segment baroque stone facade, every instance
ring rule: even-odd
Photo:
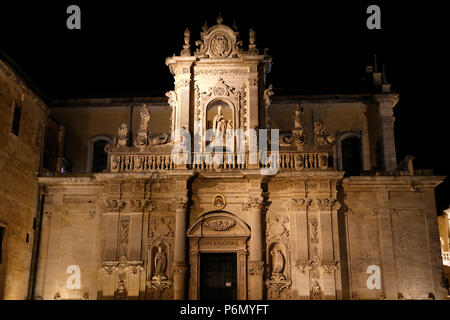
[[[122,100],[76,100],[55,102],[50,108],[55,118],[72,133],[58,150],[73,161],[72,174],[50,169],[38,178],[42,196],[38,212],[36,203],[28,205],[40,218],[38,257],[31,286],[34,299],[201,299],[205,277],[202,268],[202,256],[213,253],[235,254],[236,276],[227,286],[235,285],[236,299],[295,299],[310,300],[361,299],[445,299],[446,293],[442,286],[442,271],[434,189],[444,178],[420,173],[397,165],[393,132],[392,110],[399,96],[389,91],[361,95],[277,97],[271,85],[266,83],[266,75],[271,70],[271,59],[266,49],[261,53],[256,47],[255,30],[249,30],[249,46],[244,48],[238,32],[223,24],[220,16],[215,26],[204,26],[195,50],[191,49],[191,33],[186,29],[180,55],[167,58],[166,63],[174,77],[174,88],[163,98],[143,98],[139,109]],[[265,163],[262,154],[247,147],[240,153],[228,134],[230,129],[256,129],[280,129],[279,152],[271,150]],[[355,175],[346,175],[345,139],[358,139],[360,148],[360,173]],[[90,172],[94,142],[97,138],[106,140],[107,163],[103,172]],[[176,162],[174,150],[190,142],[178,132],[183,130],[191,135],[192,156]],[[73,289],[67,286],[67,268],[73,265],[80,267],[81,287]],[[369,268],[374,266],[379,267],[381,286],[372,289],[368,284]],[[210,148],[225,147],[232,153],[208,155]],[[5,298],[19,297],[6,285]],[[87,129],[82,124],[87,119],[99,125]],[[270,134],[265,142],[275,146],[276,135]],[[196,144],[194,137],[206,137],[209,131],[212,135]],[[211,164],[208,157],[220,158],[219,162]]]

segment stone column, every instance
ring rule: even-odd
[[[391,215],[397,212],[393,209],[388,209],[384,208],[380,209],[376,208],[372,211],[374,215],[378,216],[380,243],[380,251],[382,262],[382,288],[385,299],[392,300],[397,299],[398,287],[396,277],[396,265],[394,247]]]
[[[291,199],[289,208],[291,212],[290,216],[290,220],[295,222],[295,239],[296,243],[293,247],[296,253],[296,268],[298,272],[294,278],[294,287],[297,292],[297,299],[310,299],[310,285],[309,272],[308,268],[309,264],[308,231],[307,211],[311,203],[311,199],[297,198]]]
[[[187,268],[186,253],[187,241],[185,231],[186,233],[187,211],[187,199],[183,198],[175,199],[174,202],[176,213],[176,224],[175,229],[174,250],[173,274],[174,280],[174,300],[182,300],[186,299]]]
[[[320,231],[320,237],[321,257],[320,266],[322,271],[323,287],[324,299],[336,299],[337,293],[335,271],[338,267],[338,261],[336,261],[334,244],[333,233],[332,213],[332,209],[336,202],[336,199],[330,198],[316,198],[316,204],[318,211],[319,223],[318,228]]]
[[[379,104],[379,111],[381,136],[382,140],[383,153],[384,169],[388,171],[393,171],[397,167],[397,163],[395,145],[394,128],[394,124],[393,109],[398,101],[398,95],[394,94],[385,94],[381,95],[376,95],[376,99]]]
[[[249,241],[249,277],[248,281],[249,287],[249,293],[248,298],[251,300],[262,300],[263,296],[263,274],[264,266],[262,246],[262,227],[261,214],[264,202],[263,198],[253,197],[248,202],[243,205],[243,210],[249,212],[249,220],[251,231],[251,235]]]

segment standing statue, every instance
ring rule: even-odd
[[[283,275],[283,272],[285,264],[285,259],[283,254],[280,248],[276,246],[272,249],[271,253],[273,261],[272,276],[276,276]]]
[[[274,93],[272,84],[270,84],[268,88],[264,90],[264,101],[266,108],[271,104],[271,98],[270,98]]]
[[[183,49],[180,54],[182,56],[189,56],[191,55],[190,46],[190,32],[188,28],[186,28],[184,34],[184,42]]]
[[[148,127],[150,119],[150,113],[148,108],[146,104],[144,104],[140,112],[141,121],[140,124],[139,131],[134,143],[136,147],[142,148],[148,145]]]
[[[297,146],[301,146],[305,145],[306,141],[306,138],[304,133],[303,124],[303,112],[304,110],[302,106],[301,108],[298,104],[297,107],[295,111],[294,112],[294,127],[292,131],[293,134],[294,142]]]
[[[294,112],[294,128],[302,128],[302,123],[303,111],[303,107],[300,107],[300,105],[297,105],[297,107],[295,111]]]
[[[177,95],[175,91],[169,91],[165,94],[168,98],[168,102],[172,110],[170,119],[171,123],[170,131],[171,135],[171,140],[175,139],[174,138],[173,136],[175,128],[175,124],[176,108],[178,100],[177,99]]]
[[[218,107],[218,111],[217,115],[213,118],[213,125],[214,135],[215,137],[219,137],[219,136],[223,138],[225,134],[225,132],[227,128],[227,122],[224,117],[222,111],[222,106],[219,105]]]
[[[126,123],[122,123],[118,129],[117,135],[114,138],[113,146],[116,147],[125,147],[127,146],[128,138],[128,128]]]
[[[147,133],[148,131],[148,126],[150,119],[150,113],[148,108],[146,104],[144,104],[142,108],[140,113],[141,119],[140,127],[139,131],[143,131]]]
[[[324,129],[323,121],[322,120],[318,120],[314,122],[314,143],[319,145],[323,145],[332,144],[335,142],[335,139],[331,136],[326,133]]]
[[[165,272],[167,259],[162,247],[160,246],[158,247],[158,251],[156,254],[154,258],[155,271],[153,279],[154,278],[161,278],[165,279],[166,277]]]

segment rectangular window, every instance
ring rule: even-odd
[[[0,264],[2,264],[3,258],[3,249],[4,237],[6,229],[5,227],[0,226]]]
[[[15,136],[19,136],[20,125],[21,117],[21,107],[19,106],[15,106],[14,110],[12,126],[11,130],[12,132]]]

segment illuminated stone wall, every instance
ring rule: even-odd
[[[22,79],[9,65],[0,60],[0,128],[2,139],[0,146],[0,179],[2,183],[0,189],[0,225],[6,229],[3,241],[2,256],[2,262],[0,266],[0,299],[23,299],[27,297],[28,284],[34,237],[33,220],[37,215],[37,211],[39,191],[36,174],[39,170],[42,141],[43,124],[47,116],[45,104],[30,90]],[[19,106],[21,110],[21,117],[18,135],[14,135],[11,131],[15,106]]]

